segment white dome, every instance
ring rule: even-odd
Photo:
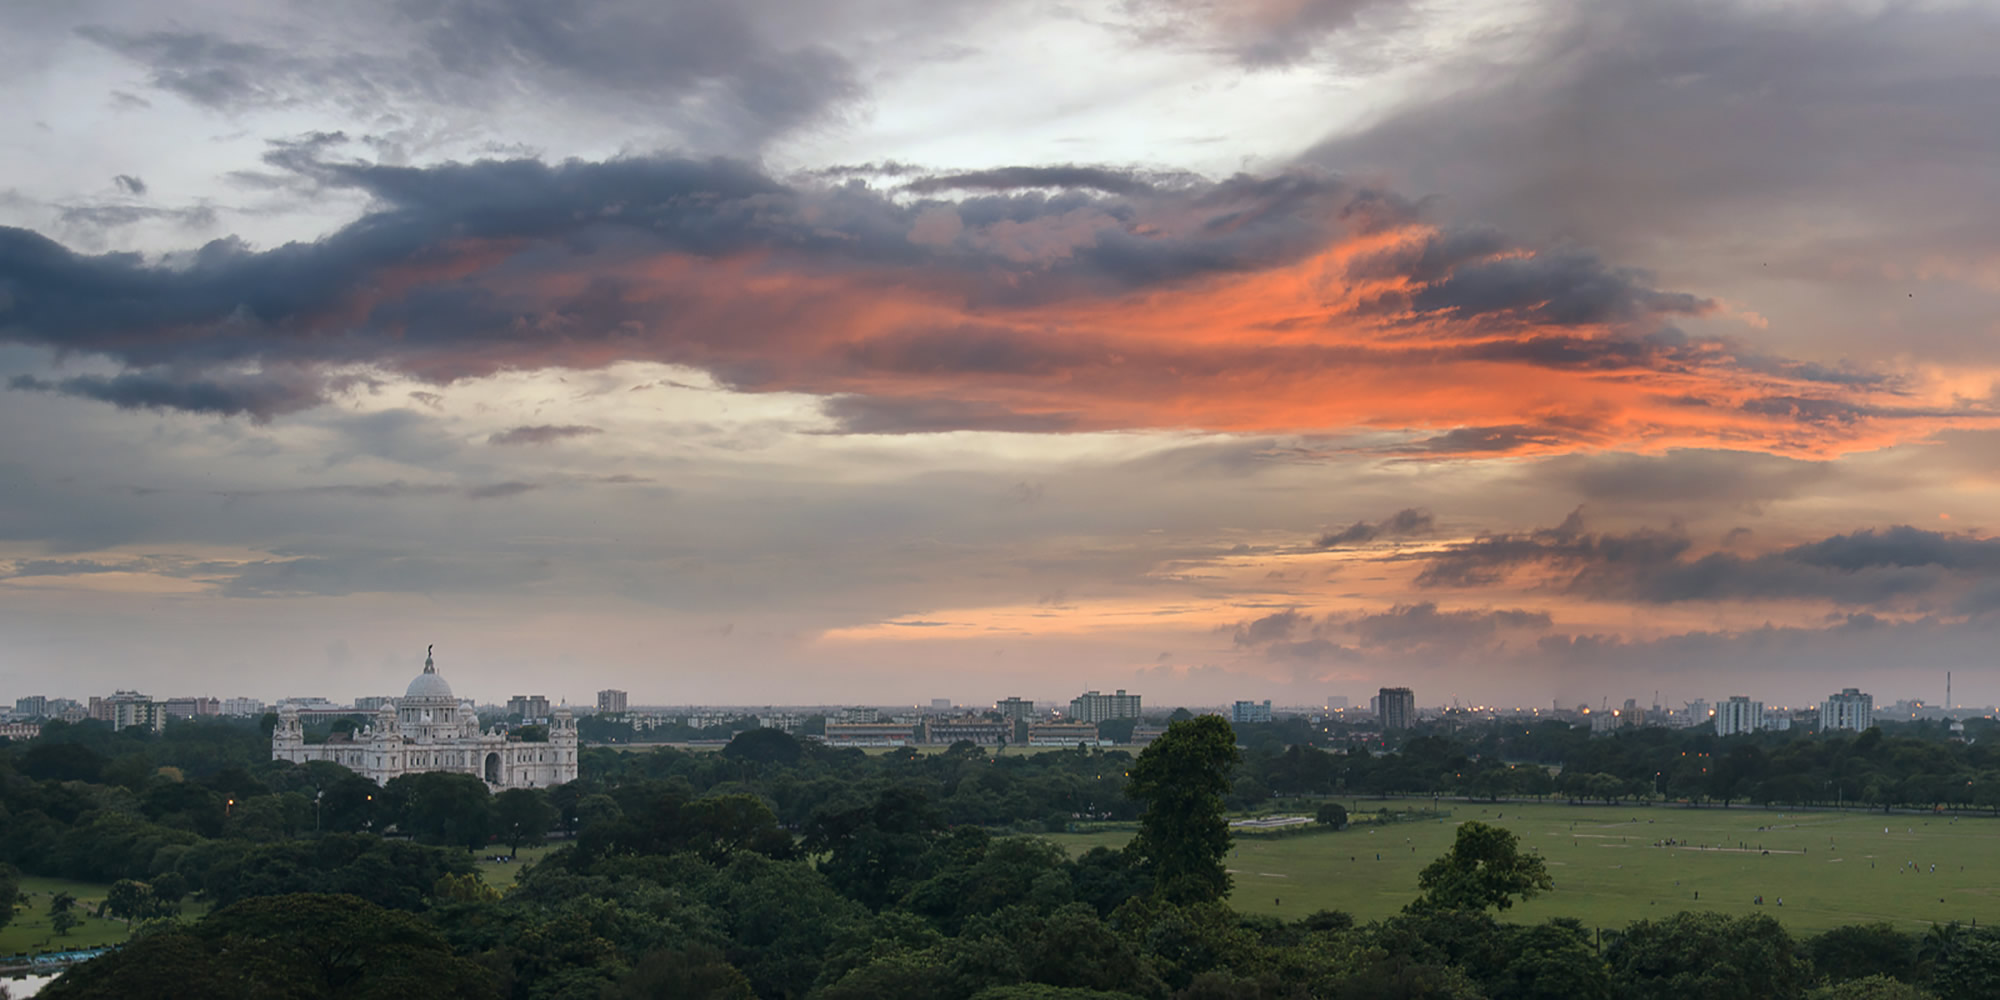
[[[448,683],[436,672],[432,658],[427,654],[424,669],[410,684],[406,691],[406,699],[442,700],[455,702],[452,691]]]

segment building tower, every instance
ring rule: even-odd
[[[1385,731],[1408,729],[1415,725],[1416,713],[1413,691],[1406,687],[1385,687],[1380,689],[1377,697],[1378,713],[1381,724]]]

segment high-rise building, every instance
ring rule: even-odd
[[[166,699],[162,704],[162,709],[170,718],[193,718],[205,716],[213,716],[219,714],[221,704],[219,700],[212,697],[179,697]]]
[[[1094,690],[1085,693],[1072,700],[1069,721],[1077,723],[1096,723],[1113,719],[1142,717],[1141,696],[1134,694],[1129,696],[1124,689],[1118,689],[1115,694],[1107,695]]]
[[[1385,731],[1411,728],[1417,722],[1413,691],[1406,687],[1386,687],[1380,689],[1377,698],[1378,716]]]
[[[949,699],[931,699],[930,708],[933,713],[948,714],[952,712],[954,708],[953,702]]]
[[[1330,710],[1343,710],[1349,707],[1350,703],[1348,697],[1335,695],[1327,697],[1325,707]]]
[[[146,695],[133,691],[117,691],[111,696],[101,700],[115,731],[134,727],[147,728],[157,732],[164,730],[166,716],[162,704],[154,701]]]
[[[258,698],[226,698],[222,704],[222,714],[226,716],[261,716],[266,710],[265,704]]]
[[[1269,699],[1262,702],[1240,700],[1233,702],[1230,719],[1233,724],[1267,723],[1272,721],[1272,703]]]
[[[547,718],[551,713],[551,705],[547,698],[541,695],[516,695],[508,700],[507,709],[508,715],[519,715],[524,720]]]
[[[357,712],[374,712],[385,706],[393,708],[396,702],[394,696],[365,696],[354,699],[354,707]]]
[[[1732,696],[1716,704],[1714,718],[1716,735],[1727,736],[1754,732],[1762,726],[1764,709],[1762,702],[1752,700],[1745,696]]]
[[[1033,720],[1037,716],[1034,700],[1017,697],[1008,697],[995,703],[995,708],[1003,718],[1010,721],[1023,722]]]
[[[48,715],[47,706],[48,699],[44,696],[38,695],[19,698],[14,702],[13,717],[24,719],[36,719],[43,718]]]
[[[628,695],[626,691],[614,689],[606,689],[597,692],[597,711],[601,713],[617,714],[624,713],[628,710]]]
[[[1820,731],[1827,732],[1839,730],[1864,731],[1873,725],[1873,707],[1872,696],[1851,687],[1843,689],[1839,694],[1829,696],[1820,709]]]

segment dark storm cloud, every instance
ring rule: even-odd
[[[1377,523],[1358,521],[1340,530],[1323,534],[1314,544],[1319,548],[1326,549],[1369,542],[1385,537],[1396,538],[1432,533],[1435,529],[1434,517],[1429,510],[1421,508],[1406,508]]]
[[[1907,526],[1862,530],[1752,556],[1720,551],[1695,556],[1693,543],[1682,531],[1644,529],[1623,533],[1590,533],[1578,510],[1556,528],[1483,536],[1428,558],[1416,581],[1421,587],[1476,587],[1496,585],[1522,572],[1541,574],[1546,584],[1562,592],[1594,598],[1658,603],[1731,600],[1822,600],[1844,605],[1897,605],[1912,601],[1923,602],[2000,579],[2000,540],[1930,531]]]
[[[603,433],[601,428],[585,425],[523,425],[489,435],[488,443],[494,445],[537,445],[554,443],[562,440]]]
[[[286,413],[339,388],[296,382],[288,399],[265,394],[255,406],[223,406],[213,371],[254,366],[376,367],[438,383],[514,368],[599,367],[614,360],[649,360],[697,366],[737,391],[798,390],[832,397],[826,408],[842,428],[873,434],[969,429],[1051,432],[1135,421],[1131,412],[1088,419],[1097,397],[1081,390],[1035,401],[959,398],[922,380],[952,374],[1012,385],[1115,385],[1140,408],[1198,377],[1238,391],[1271,375],[1234,379],[1235,371],[1282,373],[1477,362],[1579,372],[1724,370],[1734,363],[1728,346],[1650,327],[1666,314],[1704,308],[1700,299],[1650,290],[1637,275],[1577,254],[1495,275],[1485,239],[1404,261],[1424,274],[1396,329],[1426,327],[1428,344],[1368,343],[1373,316],[1296,317],[1357,327],[1354,342],[1266,344],[1192,337],[1145,342],[1063,322],[1063,307],[1291,267],[1335,244],[1391,232],[1424,238],[1416,205],[1328,174],[1301,171],[1108,193],[1094,188],[984,194],[957,202],[909,199],[856,184],[797,186],[730,159],[634,158],[602,162],[511,160],[405,167],[334,159],[344,137],[314,134],[273,147],[268,160],[287,177],[372,198],[367,215],[317,240],[258,250],[224,239],[158,263],[127,253],[82,255],[30,230],[0,228],[0,340],[108,355],[154,385],[146,405],[172,406],[171,382],[202,412]],[[1591,436],[1587,419],[1547,417],[1545,427],[1469,426],[1415,444],[1410,453],[1494,453]],[[948,301],[958,315],[865,326]],[[1009,310],[1051,309],[1036,330],[1003,325]],[[690,266],[736,269],[716,280],[675,279]],[[1088,177],[1029,174],[1037,184],[1095,183]],[[112,390],[79,384],[65,391],[110,398]]]
[[[1608,267],[1597,254],[1576,250],[1562,250],[1529,257],[1498,257],[1459,263],[1448,275],[1428,285],[1412,297],[1417,309],[1459,317],[1505,312],[1531,323],[1558,325],[1593,324],[1627,320],[1643,314],[1698,313],[1713,305],[1697,296],[1653,291],[1644,272]]]
[[[319,12],[326,24],[301,24],[293,37],[257,37],[241,24],[140,30],[94,24],[77,29],[80,36],[147,67],[152,85],[221,112],[330,103],[361,114],[406,116],[442,106],[480,110],[522,95],[592,113],[612,110],[659,125],[679,119],[683,133],[752,141],[805,123],[860,95],[855,69],[842,57],[824,46],[778,39],[749,7],[713,0],[678,0],[662,4],[605,0],[403,0],[345,5]],[[313,45],[297,44],[297,35],[312,36]]]
[[[110,377],[93,375],[47,380],[27,375],[15,376],[7,382],[10,389],[53,393],[108,402],[122,409],[176,410],[227,416],[246,414],[260,421],[316,405],[322,400],[323,380],[308,377],[290,380],[255,375],[231,380],[192,379],[185,380],[145,373],[126,373]]]

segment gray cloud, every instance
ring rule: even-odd
[[[1980,3],[1794,6],[1730,2],[1664,5],[1633,0],[1540,7],[1534,23],[1436,67],[1413,100],[1359,131],[1332,137],[1304,159],[1345,170],[1382,172],[1409,190],[1442,195],[1454,218],[1482,220],[1531,245],[1566,242],[1590,246],[1743,302],[1754,294],[1780,342],[1816,345],[1830,353],[1867,349],[1892,307],[1911,338],[1938,352],[1964,353],[1944,304],[1930,310],[1903,295],[1910,280],[1976,282],[2000,245],[2000,177],[1975,166],[2000,156],[2000,82],[1991,75],[1989,54],[2000,41],[2000,11]],[[1461,294],[1499,295],[1534,284],[1503,266]],[[1837,225],[1825,214],[1831,205],[1843,206]],[[1959,303],[1990,302],[1990,290]]]
[[[1435,530],[1435,518],[1426,508],[1404,508],[1378,523],[1358,521],[1340,530],[1324,534],[1317,539],[1316,546],[1325,549],[1364,543],[1387,537],[1396,538],[1427,534]]]
[[[1295,609],[1287,609],[1255,619],[1238,623],[1233,629],[1233,643],[1239,647],[1250,647],[1287,639],[1300,629],[1308,626],[1310,622],[1309,616],[1302,615]]]
[[[1548,613],[1518,609],[1440,611],[1434,601],[1395,606],[1386,612],[1364,615],[1343,623],[1342,627],[1357,637],[1365,646],[1399,648],[1423,645],[1461,646],[1489,642],[1502,629],[1546,630],[1553,625]]]
[[[1075,428],[1078,422],[1074,414],[1017,412],[998,405],[950,399],[902,398],[882,398],[863,396],[841,396],[827,400],[822,408],[842,432],[860,434],[910,434],[965,430],[1040,433],[1060,432]]]
[[[179,26],[154,30],[92,25],[77,29],[80,36],[147,67],[152,86],[218,111],[329,105],[365,118],[397,117],[446,108],[483,111],[524,95],[593,115],[609,111],[671,128],[708,149],[750,143],[812,121],[860,95],[857,73],[845,58],[820,44],[789,41],[771,29],[784,23],[761,20],[741,5],[702,0],[652,4],[614,0],[500,0],[381,0],[315,12],[312,27],[297,27],[316,43],[308,46],[279,35],[260,36],[243,24]]]
[[[489,435],[488,443],[494,445],[533,445],[548,444],[572,438],[601,434],[602,428],[584,425],[523,425]]]
[[[820,388],[868,371],[1036,374],[1067,366],[1216,371],[1261,360],[1222,347],[1184,356],[1004,330],[905,330],[842,346],[834,359],[792,348],[796,339],[821,339],[801,304],[749,296],[701,302],[696,291],[640,296],[614,265],[669,253],[716,260],[757,252],[799,275],[836,271],[892,286],[913,282],[953,288],[972,307],[1060,303],[1285,265],[1343,238],[1414,220],[1414,206],[1330,175],[1300,172],[1187,184],[1128,196],[1076,190],[985,195],[954,203],[905,201],[858,186],[792,187],[732,160],[486,161],[414,168],[328,159],[343,137],[317,134],[273,147],[270,162],[290,175],[373,198],[370,214],[318,240],[259,251],[224,239],[162,265],[128,254],[80,255],[34,232],[0,227],[0,339],[106,354],[157,380],[191,381],[213,366],[370,363],[441,382],[511,367],[596,366],[613,357],[700,365],[736,389]],[[1460,262],[1415,293],[1436,316],[1502,324],[1592,324],[1699,306],[1695,299],[1650,291],[1632,274],[1569,255],[1534,276],[1525,292]],[[1298,345],[1299,364],[1407,363],[1428,360],[1497,360],[1551,367],[1672,366],[1725,355],[1703,342],[1657,334],[1637,339],[1540,338],[1504,349],[1485,337],[1459,345],[1391,350]],[[828,403],[844,423],[879,430],[940,425],[1050,431],[1077,426],[1066,414],[1021,415],[996,402],[904,400]],[[590,266],[591,280],[555,297],[522,291],[515,281],[401,279],[485,245],[506,245],[510,275]],[[913,243],[914,228],[933,210],[955,213],[965,232],[944,247]],[[1031,252],[988,235],[996,226],[1015,234],[1046,226],[1060,250]],[[1037,183],[1092,182],[1060,174],[1030,175]]]
[[[125,193],[136,196],[144,196],[147,192],[148,186],[142,179],[136,176],[124,174],[114,175],[114,181],[117,187]]]
[[[149,373],[125,373],[110,377],[89,375],[49,381],[28,375],[13,376],[8,382],[9,389],[52,393],[109,402],[121,409],[177,410],[226,416],[247,415],[260,421],[316,405],[322,400],[325,381],[308,375],[287,379],[261,375],[222,380],[203,379],[181,380]]]
[[[1644,602],[1821,600],[1843,605],[1897,605],[1947,594],[2000,577],[2000,540],[1899,526],[1861,530],[1754,556],[1719,551],[1695,556],[1693,543],[1682,531],[1644,529],[1620,534],[1587,532],[1579,510],[1555,528],[1484,536],[1428,558],[1416,581],[1422,587],[1479,587],[1496,585],[1521,572],[1541,573],[1559,591],[1598,598]]]

